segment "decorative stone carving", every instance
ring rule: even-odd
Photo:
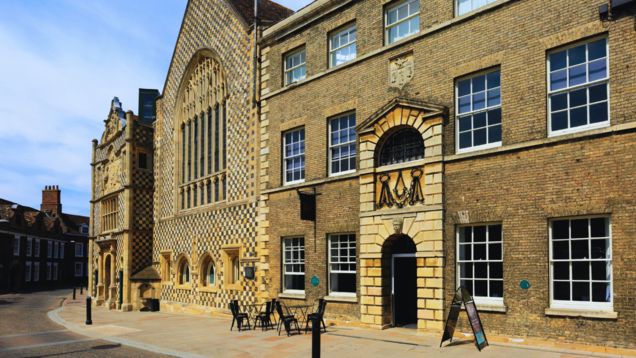
[[[403,223],[403,219],[401,218],[394,218],[393,221],[393,227],[395,234],[402,234]]]
[[[389,85],[400,89],[413,78],[414,74],[414,60],[413,53],[411,52],[399,56],[390,60],[389,67]]]
[[[105,129],[102,137],[101,146],[110,141],[114,138],[116,134],[122,130],[126,123],[125,117],[125,113],[119,100],[118,97],[114,97],[114,98],[111,102],[111,109],[108,118],[104,121],[105,125]]]
[[[103,171],[103,182],[102,191],[104,195],[116,190],[120,187],[119,182],[119,177],[122,171],[122,161],[121,154],[118,156],[115,154],[113,149],[111,148],[108,155],[108,161],[105,165]]]

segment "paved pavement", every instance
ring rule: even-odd
[[[70,302],[64,307],[50,312],[49,316],[74,332],[90,337],[103,339],[115,344],[120,344],[147,350],[152,352],[184,357],[311,357],[311,334],[295,334],[290,337],[272,330],[264,332],[259,329],[239,332],[235,329],[230,332],[231,319],[223,317],[194,316],[159,312],[128,312],[110,311],[100,308],[93,309],[93,326],[85,326],[85,308],[80,300],[74,304]],[[527,358],[534,357],[558,358],[597,357],[622,357],[618,355],[570,350],[564,348],[527,346],[493,342],[480,353],[476,348],[471,338],[457,337],[452,344],[439,348],[440,334],[428,334],[406,329],[394,329],[382,331],[349,327],[332,327],[327,328],[328,332],[321,335],[322,357],[366,357],[503,357]]]
[[[62,305],[71,295],[73,289],[59,289],[46,291],[0,295],[0,357],[42,357],[63,356],[84,357],[164,357],[164,355],[154,354],[141,350],[107,342],[73,332],[49,319],[48,312],[55,309],[59,309]]]

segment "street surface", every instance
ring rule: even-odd
[[[93,308],[93,325],[85,325],[85,295],[79,295],[78,289],[76,300],[71,299],[72,290],[64,289],[55,291],[0,295],[0,357],[162,357],[173,356],[193,358],[204,357],[273,357],[311,357],[311,334],[292,334],[289,338],[283,331],[280,337],[275,329],[265,330],[230,331],[231,318],[185,315],[157,312],[128,312],[110,311],[100,308]],[[597,357],[636,357],[636,351],[614,350],[612,355],[602,347],[580,346],[547,342],[531,345],[523,340],[514,340],[520,343],[502,343],[502,338],[490,337],[490,345],[479,353],[471,337],[457,332],[452,343],[439,347],[441,334],[407,329],[391,329],[383,331],[350,327],[329,326],[321,336],[321,357],[332,358],[338,357],[351,358],[423,357],[564,358]]]
[[[0,295],[0,357],[62,357],[66,356],[81,357],[165,357],[165,356],[96,339],[90,338],[68,330],[64,327],[53,322],[48,316],[48,312],[61,307],[66,297],[72,294],[72,289],[60,289],[56,290],[17,294],[10,294]]]

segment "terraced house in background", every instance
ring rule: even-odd
[[[636,231],[633,218],[636,165],[633,154],[636,147],[636,70],[632,60],[636,53],[635,8],[634,1],[613,1],[609,9],[605,0],[544,1],[540,0],[401,0],[319,0],[263,32],[261,47],[261,146],[260,167],[262,268],[269,280],[264,296],[308,302],[324,296],[328,301],[327,317],[379,328],[402,326],[441,331],[455,289],[464,285],[475,298],[488,334],[634,348],[634,326],[633,286],[636,263],[632,248]],[[299,220],[301,194],[315,196],[316,221]],[[460,329],[469,331],[466,318],[460,317]]]

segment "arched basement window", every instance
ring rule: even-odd
[[[391,135],[384,144],[381,150],[379,166],[383,166],[396,164],[413,161],[424,158],[424,143],[421,134],[416,130],[412,128],[405,128],[399,130]]]

